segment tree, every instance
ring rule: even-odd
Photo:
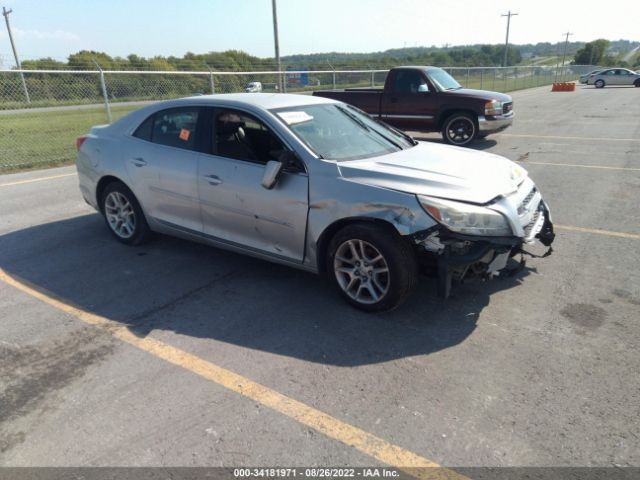
[[[598,65],[603,63],[603,58],[609,45],[609,41],[604,39],[599,39],[588,43],[576,52],[573,63],[579,65]]]

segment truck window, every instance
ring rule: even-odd
[[[417,93],[420,85],[426,83],[420,72],[415,70],[401,70],[396,73],[395,80],[393,86],[393,93],[398,94],[404,94]]]

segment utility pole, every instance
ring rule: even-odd
[[[509,9],[508,14],[504,14],[500,16],[504,17],[508,17],[507,24],[506,34],[505,47],[504,58],[503,63],[503,67],[507,67],[507,58],[508,50],[509,36],[510,24],[510,20],[512,16],[516,16],[519,14],[517,13],[512,13]]]
[[[9,14],[12,13],[12,9],[7,10],[4,6],[3,9],[3,15],[5,18],[8,34],[12,48],[15,60],[16,65],[18,70],[21,70],[21,66],[13,38],[9,20]],[[25,96],[27,103],[30,103],[30,98],[27,87],[23,72],[20,71],[20,75]]]
[[[282,76],[282,72],[280,56],[279,47],[278,29],[276,0],[272,0],[272,6],[273,26],[274,32],[275,54],[278,72],[278,82],[279,92],[285,93],[284,87],[285,88],[284,82]]]
[[[564,33],[565,37],[566,35],[565,42],[563,51],[563,55],[561,67],[563,72],[562,79],[564,76],[564,69],[566,54],[567,47],[568,43],[568,39],[570,35],[573,35],[573,33],[569,32]]]

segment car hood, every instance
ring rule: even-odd
[[[481,99],[488,101],[495,99],[501,102],[512,102],[512,97],[508,95],[502,93],[490,91],[462,88],[455,90],[447,90],[446,93],[452,95],[462,95],[467,97],[471,97]]]
[[[484,204],[501,195],[507,195],[516,191],[526,175],[526,171],[504,157],[470,149],[432,143],[420,142],[415,147],[390,154],[367,159],[344,161],[338,163],[341,176],[346,180],[404,192],[480,204]]]

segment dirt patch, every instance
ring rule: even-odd
[[[561,315],[566,318],[575,325],[590,330],[594,330],[600,327],[605,322],[606,312],[603,308],[595,305],[584,303],[578,303],[574,304],[568,304],[560,311]]]
[[[38,345],[21,347],[4,343],[0,343],[0,433],[0,451],[6,451],[24,440],[24,433],[8,433],[3,424],[37,410],[45,409],[50,404],[51,396],[85,374],[88,367],[101,361],[113,352],[116,343],[113,338],[94,328],[87,327],[76,331],[60,339]]]
[[[620,298],[625,300],[630,303],[634,305],[640,305],[640,299],[634,297],[632,293],[628,291],[621,289],[613,289],[613,294]]]

